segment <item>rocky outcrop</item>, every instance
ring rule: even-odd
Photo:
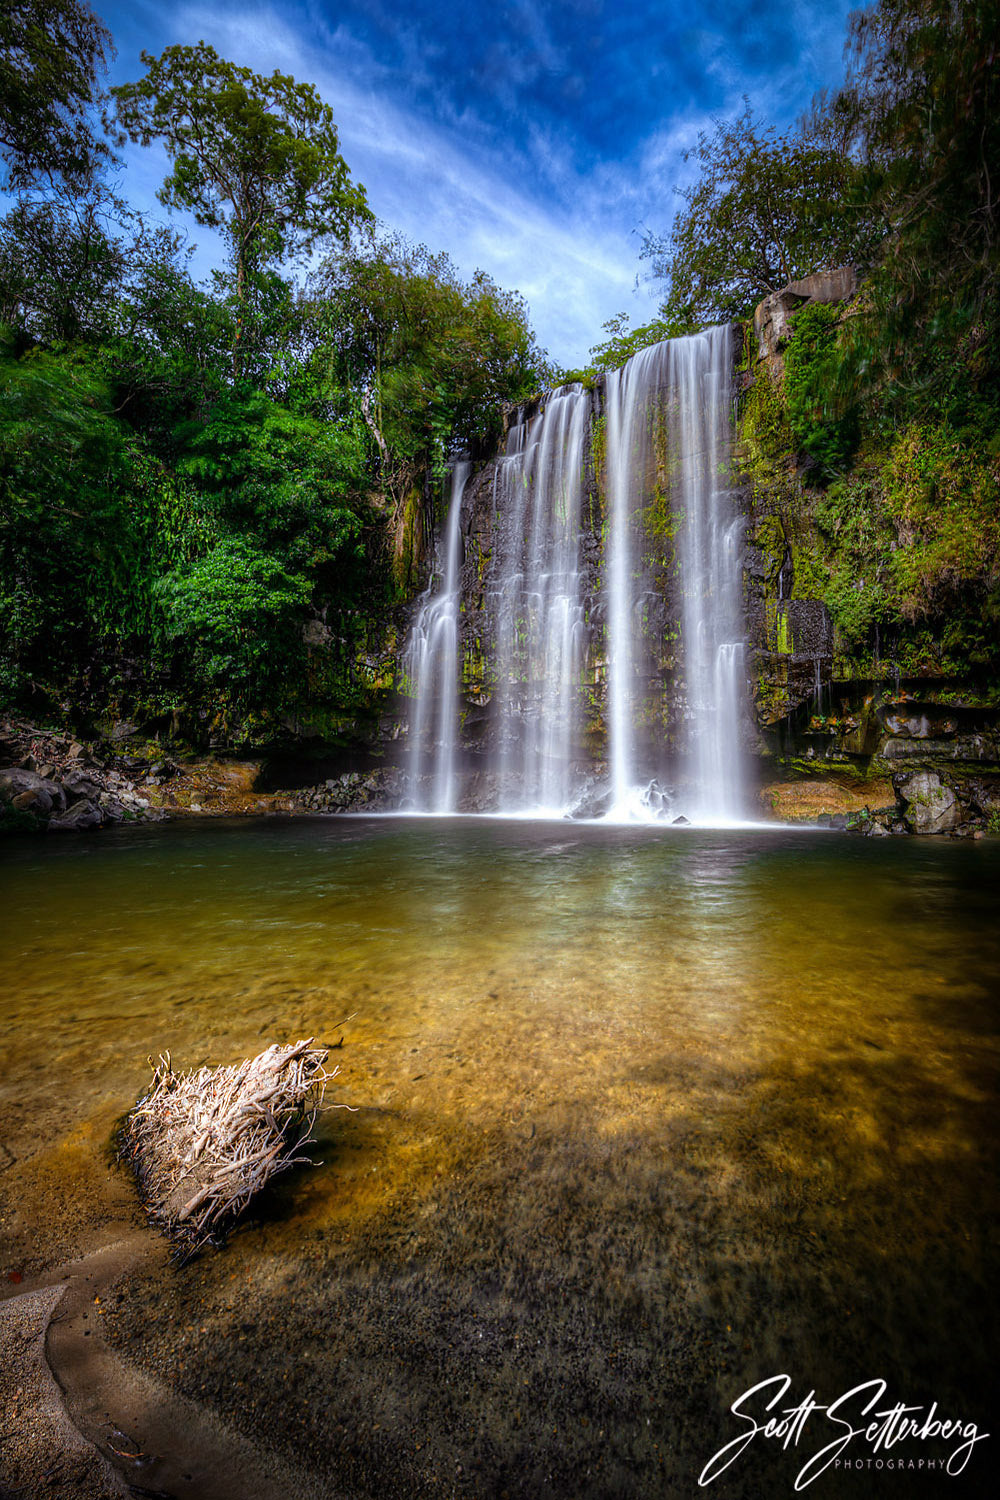
[[[5,738],[9,754],[23,748],[25,738],[46,757],[40,761],[32,751],[21,756],[20,763],[0,769],[0,826],[12,831],[78,832],[128,821],[156,821],[167,814],[152,806],[148,796],[143,796],[134,782],[111,763],[96,760],[79,744],[22,725],[19,739],[16,726],[7,726]]]
[[[843,302],[853,296],[858,286],[856,268],[848,266],[817,273],[793,282],[769,295],[756,308],[754,314],[754,330],[757,342],[757,359],[775,379],[783,374],[783,351],[791,333],[791,319],[795,312],[805,305],[819,303],[826,304]]]
[[[951,832],[965,820],[965,811],[953,788],[943,783],[938,775],[929,771],[918,771],[895,776],[893,782],[904,820],[911,831],[920,834],[938,834]]]
[[[142,739],[132,724],[114,725],[101,738],[83,742],[19,719],[0,720],[0,757],[10,763],[0,767],[0,832],[79,832],[127,823],[160,821],[171,816],[257,814],[293,811],[293,802],[288,794],[256,791],[262,763],[195,758],[172,760],[162,745]]]
[[[325,814],[351,812],[385,812],[399,809],[404,797],[406,777],[398,767],[383,767],[365,774],[348,772],[312,787],[303,788],[295,794],[294,811],[309,814]]]

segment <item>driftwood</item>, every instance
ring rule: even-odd
[[[151,1087],[126,1117],[120,1138],[120,1155],[131,1163],[149,1219],[173,1240],[183,1262],[210,1244],[222,1244],[237,1217],[269,1179],[297,1164],[312,1162],[301,1150],[313,1140],[311,1133],[327,1082],[338,1073],[326,1071],[327,1047],[313,1047],[312,1038],[287,1045],[273,1045],[254,1059],[234,1066],[199,1069],[185,1074],[174,1073],[168,1053],[154,1066]]]

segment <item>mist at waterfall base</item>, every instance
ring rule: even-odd
[[[733,825],[748,817],[741,729],[746,714],[741,571],[742,520],[735,512],[729,478],[733,332],[727,325],[644,349],[594,391],[577,382],[548,393],[538,407],[519,410],[492,470],[492,549],[484,585],[485,641],[475,642],[490,662],[490,689],[474,706],[488,717],[488,742],[479,755],[490,791],[480,800],[462,790],[470,751],[464,744],[462,559],[471,466],[461,461],[452,470],[447,516],[430,585],[418,604],[406,660],[411,696],[406,810],[422,813],[491,812],[506,816]],[[666,758],[649,687],[668,677],[676,689],[675,751]],[[676,630],[664,614],[662,576],[669,566],[677,599]],[[586,557],[588,529],[600,549],[596,565]]]

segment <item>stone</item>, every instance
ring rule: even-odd
[[[913,833],[927,835],[946,833],[959,826],[965,819],[964,809],[952,787],[943,784],[936,773],[924,770],[909,772],[893,776],[893,784],[906,823]]]
[[[57,783],[42,777],[32,770],[19,767],[9,767],[0,772],[0,799],[12,801],[22,793],[30,791],[38,794],[38,806],[36,810],[47,812],[54,808],[58,811],[63,811],[66,806],[66,798],[62,787]]]
[[[20,811],[26,811],[31,810],[42,813],[47,813],[51,811],[51,799],[45,791],[37,789],[27,789],[14,796],[11,801],[11,806]]]
[[[101,826],[104,820],[103,812],[87,799],[80,799],[69,807],[66,811],[51,818],[48,825],[49,831],[77,831]]]
[[[779,379],[783,371],[783,349],[791,334],[791,319],[797,309],[811,303],[837,303],[849,299],[857,289],[857,274],[853,265],[814,274],[791,283],[766,297],[754,310],[754,326],[758,347],[758,359],[764,363],[771,374]]]
[[[333,633],[325,623],[316,618],[312,618],[303,624],[302,635],[303,641],[307,646],[316,647],[326,646],[333,640]]]
[[[76,801],[83,797],[94,799],[99,795],[102,789],[100,785],[95,779],[83,772],[71,770],[64,775],[62,782],[64,788]]]
[[[119,743],[129,740],[139,733],[138,725],[130,721],[124,720],[113,723],[106,737],[111,743]]]
[[[592,786],[585,789],[575,806],[569,812],[568,816],[575,820],[593,820],[604,816],[610,809],[613,799],[611,790]]]

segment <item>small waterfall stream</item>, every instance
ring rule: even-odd
[[[595,394],[574,383],[550,393],[538,410],[510,426],[504,453],[493,465],[491,555],[483,602],[483,647],[489,659],[487,768],[493,803],[504,813],[542,816],[572,812],[594,780],[593,749],[583,750],[589,667],[590,721],[603,692],[608,779],[597,801],[612,820],[683,816],[700,823],[738,821],[744,814],[741,730],[745,696],[741,562],[742,532],[726,477],[731,407],[731,329],[723,327],[646,348],[606,378],[603,402],[604,515],[587,521],[603,550],[598,583],[583,563],[585,476],[594,430]],[[410,675],[416,696],[411,726],[410,799],[418,811],[452,812],[460,803],[456,774],[461,611],[459,518],[470,467],[456,464],[444,543],[442,586],[422,598],[410,646]],[[664,694],[685,706],[672,748],[683,783],[680,792],[660,785],[664,716],[674,712]],[[669,604],[662,598],[666,553],[674,571]],[[661,539],[653,546],[654,514]]]
[[[434,578],[420,601],[408,653],[408,674],[413,685],[416,708],[410,734],[409,771],[410,797],[415,810],[442,814],[456,811],[456,778],[455,763],[458,735],[458,701],[460,677],[459,639],[461,544],[461,505],[472,465],[460,460],[451,471],[451,494],[445,533],[443,578],[439,592],[434,592]],[[431,777],[430,787],[426,787],[425,776],[429,769]]]

